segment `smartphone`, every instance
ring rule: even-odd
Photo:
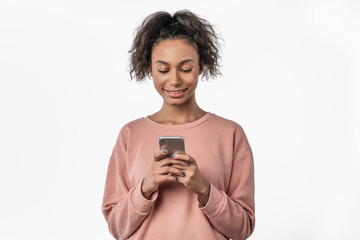
[[[176,152],[181,152],[185,153],[185,150],[184,137],[180,136],[160,136],[159,139],[159,145],[160,149],[164,149],[166,148],[168,152],[168,154],[172,154]]]

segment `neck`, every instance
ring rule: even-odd
[[[198,105],[195,100],[195,96],[193,96],[189,101],[181,105],[174,105],[168,104],[165,102],[163,102],[162,108],[156,113],[149,117],[155,121],[166,125],[170,125],[181,124],[191,122],[196,120],[200,118],[206,114],[206,111],[202,110]]]

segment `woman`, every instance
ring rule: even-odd
[[[129,122],[121,129],[109,162],[102,208],[111,233],[117,239],[230,239],[245,239],[251,235],[255,226],[254,203],[254,168],[252,151],[246,136],[241,126],[233,121],[221,117],[200,108],[194,99],[199,76],[206,77],[221,74],[218,70],[218,57],[217,37],[211,25],[190,11],[183,10],[177,12],[172,16],[166,12],[156,12],[147,17],[138,29],[131,50],[131,78],[134,74],[139,82],[150,75],[156,89],[163,99],[162,108],[154,114]],[[186,153],[180,152],[169,155],[166,149],[159,149],[158,136],[184,136]]]

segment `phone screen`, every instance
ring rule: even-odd
[[[160,137],[159,138],[159,145],[160,149],[164,149],[166,148],[169,154],[171,154],[177,152],[185,152],[185,148],[184,139],[182,136],[162,136]]]

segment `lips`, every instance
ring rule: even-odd
[[[180,96],[184,96],[183,95],[187,89],[186,87],[185,89],[173,90],[168,90],[164,89],[170,97],[177,98],[182,97]]]
[[[164,89],[165,91],[170,92],[181,92],[186,90],[188,88],[184,88],[182,89],[178,89],[170,90]]]
[[[175,93],[175,94],[181,92],[185,91],[187,88],[183,89],[175,90],[168,90],[164,89],[165,91]]]

